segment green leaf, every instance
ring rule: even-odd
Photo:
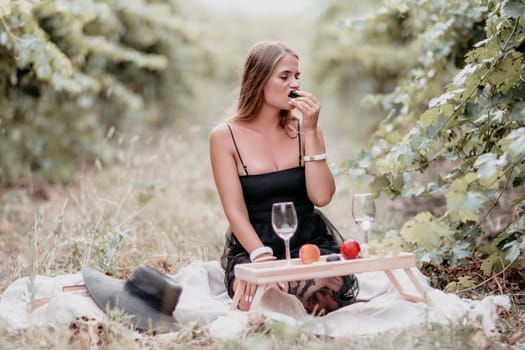
[[[493,270],[494,270],[495,265],[500,263],[500,258],[497,254],[493,254],[483,260],[480,267],[485,276],[489,276],[491,275]]]
[[[432,140],[428,138],[422,137],[418,137],[410,140],[411,144],[410,145],[421,154],[423,154],[423,155],[427,153],[429,148],[432,146]]]
[[[385,176],[381,176],[379,177],[375,177],[369,186],[371,190],[374,194],[378,194],[387,189],[390,187],[390,183],[387,177]]]
[[[417,244],[428,252],[435,248],[440,247],[444,238],[448,236],[449,230],[448,225],[442,223],[434,218],[430,212],[423,212],[418,214],[415,218],[405,223],[400,230],[400,234],[406,241]]]
[[[520,83],[521,71],[522,73],[523,60],[522,55],[518,53],[514,53],[507,56],[504,60],[499,63],[492,73],[487,76],[487,80],[492,84],[503,94],[507,94],[511,88],[515,85]]]
[[[471,253],[470,252],[471,244],[467,241],[461,241],[457,240],[453,242],[452,247],[452,251],[451,261],[452,263],[456,263],[459,259],[467,257],[470,257]]]
[[[438,265],[443,263],[443,255],[438,249],[434,249],[429,252],[424,253],[418,260],[418,261],[435,265]]]
[[[522,120],[525,116],[525,102],[519,102],[513,103],[510,114],[511,116],[511,120],[516,122]]]
[[[521,155],[524,151],[525,153],[525,127],[521,127],[523,128],[516,129],[511,132],[506,138],[507,140],[511,140],[512,141],[509,146],[509,150],[515,155]]]
[[[422,116],[421,115],[421,120],[422,126],[426,128],[435,123],[437,120],[439,116],[439,112],[438,108],[431,108],[424,112]]]
[[[520,255],[520,249],[518,241],[514,240],[504,245],[503,250],[506,253],[505,256],[509,263],[512,263],[517,260],[517,259]]]
[[[408,156],[414,153],[412,151],[410,148],[407,144],[402,143],[398,143],[392,147],[391,152],[390,150],[391,157],[394,162],[398,161],[403,158],[406,157],[413,158]]]
[[[504,0],[502,8],[502,12],[504,16],[512,18],[525,17],[525,4],[518,0]]]
[[[510,233],[506,231],[503,231],[499,233],[492,243],[492,245],[494,245],[496,247],[506,240],[507,240],[507,238],[511,236],[511,233]]]
[[[453,181],[446,196],[447,204],[447,211],[453,219],[458,220],[462,222],[466,222],[470,220],[475,221],[478,219],[478,211],[481,206],[487,199],[487,195],[479,191],[472,191],[468,190],[469,186],[476,178],[476,174],[472,173],[468,173],[463,177]]]
[[[451,116],[452,116],[455,111],[455,108],[453,103],[452,101],[449,103],[447,103],[440,106],[440,111],[443,116],[447,118]]]
[[[429,108],[433,108],[437,106],[441,106],[449,104],[449,103],[454,101],[458,94],[460,94],[465,90],[463,89],[458,89],[453,91],[449,91],[441,95],[430,100],[429,104]]]
[[[425,192],[427,186],[415,184],[412,182],[407,182],[405,186],[403,187],[402,196],[403,197],[407,198],[416,197],[420,195]]]
[[[469,276],[462,276],[458,278],[458,283],[461,287],[462,285],[462,289],[466,289],[471,288],[475,286],[475,281]]]
[[[487,153],[479,156],[475,161],[474,166],[478,168],[478,172],[477,173],[479,177],[484,179],[487,178],[491,178],[495,174],[496,174],[498,169],[496,165],[497,159],[497,155],[493,153]]]
[[[458,291],[458,283],[454,281],[453,281],[451,282],[450,282],[445,286],[444,291],[448,293],[454,293]]]
[[[469,220],[476,221],[478,218],[478,214],[479,210],[483,204],[488,198],[485,193],[476,191],[476,192],[469,191],[465,200],[461,208],[461,216],[463,223]]]

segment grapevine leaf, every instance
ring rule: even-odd
[[[502,231],[502,232],[498,234],[498,236],[494,239],[495,240],[491,243],[495,246],[501,245],[499,244],[503,242],[511,235],[510,233],[506,231]]]
[[[427,251],[431,251],[433,249],[441,246],[442,239],[448,235],[448,225],[440,222],[435,219],[430,212],[423,212],[418,214],[415,218],[405,223],[400,230],[400,234],[406,241],[417,244]]]
[[[450,101],[454,99],[458,93],[462,93],[463,89],[458,89],[460,90],[450,91],[445,93],[438,97],[431,99],[429,103],[429,107],[432,108],[437,106],[441,106],[446,104]]]
[[[497,159],[497,155],[493,153],[487,153],[478,157],[474,164],[474,166],[478,168],[478,172],[477,173],[479,177],[484,179],[487,178],[491,178],[497,171],[496,163]]]
[[[487,79],[490,83],[497,87],[501,93],[506,94],[515,84],[519,83],[522,69],[523,61],[521,54],[516,53],[515,55],[509,55],[503,62],[498,65],[497,69],[495,69],[493,73],[488,76]]]
[[[525,127],[521,127],[523,128],[516,129],[511,132],[507,137],[507,139],[512,141],[509,146],[509,150],[512,151],[513,154],[518,155],[522,154],[525,150]]]
[[[425,192],[426,188],[427,187],[423,185],[419,185],[415,184],[411,186],[409,182],[408,185],[404,186],[402,193],[402,197],[409,198],[418,196]]]
[[[403,143],[399,143],[399,144],[394,145],[391,150],[391,155],[392,159],[394,162],[398,161],[402,158],[405,157],[411,153],[412,153],[410,149],[407,145]]]
[[[510,115],[511,115],[511,119],[514,121],[519,121],[525,117],[525,102],[516,102],[512,107]]]
[[[452,281],[445,286],[444,291],[448,293],[453,293],[457,292],[458,288],[458,283],[454,281]]]
[[[447,118],[451,116],[452,116],[455,111],[455,108],[453,103],[452,101],[449,103],[447,103],[440,106],[440,110],[443,116],[444,116]]]
[[[471,276],[462,276],[458,278],[458,284],[464,288],[465,289],[471,288],[475,286],[475,283]]]
[[[428,127],[436,122],[439,116],[439,112],[437,108],[431,108],[432,109],[428,109],[426,112],[425,111],[421,117],[422,126],[426,128],[427,127]]]
[[[447,204],[447,209],[451,216],[463,222],[466,222],[470,220],[476,221],[478,217],[477,213],[482,204],[486,201],[487,197],[484,193],[477,191],[468,191],[469,184],[475,180],[476,174],[470,173],[462,177],[453,181],[446,196]]]
[[[443,263],[443,255],[436,249],[434,249],[429,252],[425,253],[420,257],[419,256],[418,261],[431,264],[438,265]]]
[[[479,210],[483,203],[487,200],[487,196],[481,192],[475,192],[469,191],[463,207],[467,212],[465,215],[465,220],[471,219],[476,221],[477,217],[477,214]],[[470,216],[471,213],[475,215]]]
[[[371,190],[374,194],[378,194],[385,190],[385,189],[389,188],[390,184],[390,183],[386,176],[381,176],[379,177],[375,177],[374,179],[369,186]]]
[[[458,72],[454,78],[453,83],[453,85],[458,86],[459,86],[463,85],[466,81],[467,77],[471,74],[475,72],[478,67],[478,65],[467,64],[462,70]],[[469,86],[467,86],[467,88],[472,88]]]
[[[483,272],[485,276],[490,276],[494,268],[494,265],[500,263],[500,258],[497,254],[493,254],[484,259],[483,260],[480,267],[481,271]]]
[[[502,7],[502,12],[504,16],[512,18],[525,17],[525,4],[517,0],[505,0]]]
[[[509,263],[513,263],[519,257],[520,253],[520,249],[518,241],[514,240],[504,245],[503,249],[506,253],[505,257],[508,261]]]
[[[470,257],[470,250],[471,244],[467,241],[454,241],[453,245],[452,246],[452,251],[451,262],[453,263],[457,262],[460,258]]]

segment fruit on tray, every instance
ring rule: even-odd
[[[327,262],[340,261],[340,257],[339,254],[337,254],[333,253],[335,254],[331,254],[326,257],[326,260]]]
[[[310,264],[319,261],[320,257],[320,251],[318,247],[314,244],[306,244],[302,245],[299,251],[299,255],[302,263],[306,264]]]
[[[343,243],[340,248],[340,252],[344,259],[355,259],[358,257],[360,250],[361,250],[360,245],[357,241],[350,239],[346,239]]]

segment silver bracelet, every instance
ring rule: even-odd
[[[267,255],[265,256],[259,256],[255,258],[256,259],[252,261],[252,263],[259,262],[263,262],[278,259],[275,256],[271,255]]]
[[[272,248],[265,246],[254,249],[250,254],[250,258],[251,262],[253,262],[260,256],[264,254],[266,254],[273,255],[273,251]]]
[[[326,153],[321,153],[323,154],[319,154],[311,156],[304,156],[303,159],[306,162],[313,161],[317,161],[326,159],[327,156]]]

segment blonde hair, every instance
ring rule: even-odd
[[[281,42],[275,41],[264,41],[256,44],[249,51],[245,62],[242,77],[235,115],[229,120],[249,120],[255,117],[259,113],[262,108],[264,101],[263,89],[273,70],[279,61],[287,54],[292,54],[298,58],[298,55],[290,48]],[[280,125],[284,127],[290,114],[289,110],[280,110]]]

